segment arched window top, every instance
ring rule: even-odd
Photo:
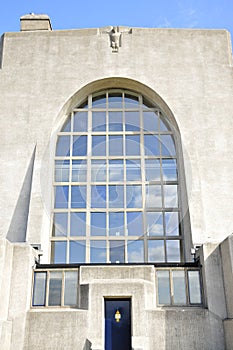
[[[179,196],[179,179],[175,141],[175,135],[170,123],[159,107],[150,102],[140,94],[128,90],[110,89],[91,94],[73,109],[57,136],[57,144],[55,158],[55,194],[53,216],[53,227],[51,239],[51,262],[56,263],[68,262],[73,263],[96,262],[100,263],[133,262],[178,262],[183,260],[182,251],[183,235],[181,225],[181,212]]]

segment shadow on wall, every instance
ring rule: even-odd
[[[35,159],[36,147],[35,147],[32,154],[31,158],[24,180],[19,196],[12,218],[11,222],[6,238],[11,242],[25,242],[26,238],[27,227],[28,221],[29,210],[31,194],[32,182],[34,163]]]
[[[87,338],[84,345],[84,346],[82,350],[91,350],[91,346],[92,344]]]

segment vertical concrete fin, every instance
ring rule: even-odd
[[[33,172],[35,159],[36,149],[35,145],[31,158],[24,180],[19,196],[13,215],[9,229],[6,237],[9,241],[14,242],[26,242],[26,236],[28,221],[29,210],[30,204],[32,184]]]
[[[0,69],[2,69],[3,56],[3,52],[4,38],[4,33],[0,38]]]

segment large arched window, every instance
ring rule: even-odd
[[[183,240],[179,194],[179,179],[175,141],[175,136],[166,117],[157,106],[150,103],[140,94],[125,90],[112,89],[89,95],[85,102],[73,109],[57,137],[55,162],[53,226],[51,237],[51,263],[100,263],[179,262],[183,260]]]

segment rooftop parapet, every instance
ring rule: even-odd
[[[37,14],[31,13],[25,15],[20,18],[21,27],[21,31],[29,31],[48,30],[52,30],[50,19],[48,15],[42,14]]]

